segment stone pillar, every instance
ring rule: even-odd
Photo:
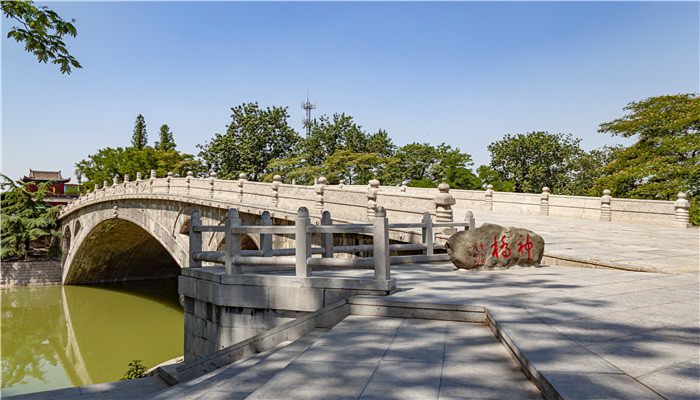
[[[210,197],[213,198],[214,196],[214,187],[215,181],[217,177],[217,173],[212,171],[209,176],[209,182],[210,188],[209,186]]]
[[[316,195],[315,202],[315,209],[318,214],[322,214],[324,209],[324,191],[327,184],[327,179],[321,175],[316,181],[315,187],[314,187]]]
[[[170,190],[171,180],[173,177],[174,176],[173,172],[168,172],[166,178],[166,192],[170,194]]]
[[[687,199],[687,194],[683,192],[679,192],[677,195],[677,199],[674,203],[675,213],[675,226],[681,228],[688,228],[692,226],[689,221],[689,213],[690,203]]]
[[[601,208],[600,221],[611,221],[611,199],[612,201],[611,190],[605,189],[601,198]]]
[[[488,184],[486,188],[485,195],[485,206],[486,210],[491,211],[493,210],[493,193],[494,193],[493,189],[493,185],[489,184]]]
[[[136,177],[136,181],[138,181],[142,180],[142,174],[141,172],[137,172]]]
[[[408,181],[402,181],[399,187],[401,192],[406,192],[407,185]]]
[[[549,203],[550,189],[546,186],[542,188],[542,192],[540,198],[540,212],[539,214],[543,216],[548,216],[549,214]]]
[[[103,182],[102,190],[105,191],[106,191],[106,190],[108,186],[108,182],[109,181],[105,180]]]
[[[154,181],[156,178],[156,170],[151,170],[150,172],[149,185],[151,194],[153,191],[153,187]]]
[[[456,202],[453,196],[449,193],[450,187],[446,182],[443,182],[438,185],[439,194],[434,198],[436,221],[438,223],[448,223],[453,222],[453,211],[451,206],[455,204]],[[448,227],[443,229],[443,234],[450,235],[456,233],[456,229],[453,227]]]
[[[339,189],[343,189],[345,184],[345,180],[343,179],[341,179],[338,186]]]
[[[119,184],[119,177],[120,176],[116,175],[113,178],[113,182],[112,186],[115,187]]]
[[[189,196],[190,192],[191,180],[193,177],[193,172],[191,171],[187,171],[186,181],[187,187],[187,193]]]
[[[98,184],[96,182],[94,185],[94,193],[96,193],[99,189],[100,188]]]
[[[465,215],[465,217],[464,222],[468,224],[469,225],[465,227],[465,230],[474,230],[475,228],[475,219],[472,211],[467,211]]]
[[[279,203],[279,186],[282,184],[281,179],[282,179],[280,175],[275,175],[274,174],[273,179],[271,186],[273,195],[272,199],[272,203],[274,207],[277,207]]]
[[[380,181],[376,179],[369,180],[367,195],[368,200],[367,217],[369,221],[373,221],[376,214],[377,204],[377,197],[380,185]]]
[[[244,184],[247,180],[247,175],[244,173],[239,173],[239,178],[237,182],[238,190],[238,201],[242,203],[243,197],[243,188]]]

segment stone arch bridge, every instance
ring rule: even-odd
[[[489,186],[485,191],[451,190],[444,182],[436,189],[380,186],[379,180],[372,180],[367,186],[349,185],[329,185],[323,176],[312,186],[283,184],[277,175],[271,184],[248,181],[243,173],[238,180],[221,180],[214,176],[207,178],[169,176],[158,178],[153,171],[145,180],[139,174],[132,182],[127,175],[121,183],[116,178],[111,186],[106,182],[63,208],[59,216],[62,232],[63,282],[68,284],[176,277],[188,263],[189,246],[187,233],[190,213],[195,209],[201,210],[204,225],[222,224],[227,208],[237,208],[245,224],[257,224],[263,211],[269,211],[275,224],[293,223],[298,208],[303,206],[311,210],[312,223],[318,222],[323,211],[330,211],[335,222],[366,222],[372,218],[378,206],[384,207],[391,222],[420,222],[425,212],[429,212],[437,222],[451,222],[456,218],[463,218],[467,210],[482,211],[506,211],[545,216],[549,215],[608,221],[628,221],[680,226],[687,223],[687,209],[681,199],[675,202],[655,202],[624,199],[612,199],[607,193],[601,198],[551,195],[546,187],[541,194],[522,194],[494,192]],[[408,230],[392,230],[389,238],[396,242],[421,242],[420,233]],[[206,233],[203,244],[204,250],[218,250],[222,245],[223,233]],[[250,236],[241,239],[243,249],[259,249],[259,238]],[[292,239],[280,236],[273,239],[279,247]]]

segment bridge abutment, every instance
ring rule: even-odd
[[[210,354],[343,299],[356,295],[388,295],[393,288],[389,281],[384,286],[351,279],[325,278],[321,276],[303,277],[272,275],[225,275],[223,267],[205,267],[193,269],[183,269],[179,281],[179,294],[184,297],[185,327],[184,352],[185,363],[195,362]]]

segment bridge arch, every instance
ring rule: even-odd
[[[150,233],[137,223],[124,218],[114,218],[99,222],[86,234],[67,262],[67,268],[64,274],[64,283],[68,284],[77,283],[91,283],[164,278],[171,278],[180,275],[180,267],[171,252]]]

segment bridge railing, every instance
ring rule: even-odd
[[[438,261],[448,261],[447,254],[435,252],[445,247],[435,242],[435,228],[445,228],[453,230],[459,228],[474,229],[474,219],[470,216],[463,222],[433,222],[429,213],[425,213],[420,223],[389,223],[385,208],[378,207],[371,223],[351,224],[333,224],[330,212],[324,211],[319,225],[311,224],[308,208],[302,207],[298,210],[294,225],[272,225],[272,219],[268,211],[263,212],[261,225],[243,225],[236,209],[229,209],[223,225],[203,226],[199,209],[191,213],[189,230],[190,252],[190,268],[202,268],[202,261],[225,265],[225,274],[243,274],[243,266],[263,266],[294,267],[296,277],[311,277],[312,268],[361,268],[374,269],[374,280],[390,280],[390,264]],[[420,229],[423,243],[407,244],[392,244],[389,240],[389,229]],[[354,234],[372,236],[372,245],[364,245],[334,246],[333,234]],[[204,232],[224,232],[225,251],[203,251],[203,237]],[[260,250],[241,250],[241,235],[260,235]],[[282,235],[293,236],[295,240],[295,247],[277,249],[273,248],[272,235]],[[361,256],[353,258],[335,258],[333,254],[371,254],[371,256]],[[400,251],[421,251],[423,254],[407,255],[390,255]],[[320,235],[320,247],[312,247],[312,235]]]

